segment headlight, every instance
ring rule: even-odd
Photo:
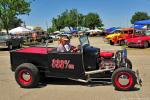
[[[138,43],[141,43],[143,41],[139,40],[138,39]]]

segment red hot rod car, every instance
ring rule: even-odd
[[[80,49],[77,50],[79,51],[73,52],[65,52],[63,53],[57,52],[57,48],[53,47],[50,48],[46,46],[47,47],[30,47],[12,51],[10,52],[11,64],[11,68],[15,73],[15,78],[17,82],[21,87],[25,88],[29,88],[36,87],[39,83],[39,81],[45,77],[49,77],[64,78],[73,79],[79,81],[79,80],[83,82],[91,82],[99,80],[106,82],[105,79],[111,81],[116,90],[130,90],[134,88],[135,84],[139,83],[140,85],[141,81],[139,77],[139,74],[133,71],[132,70],[132,65],[129,59],[127,59],[127,53],[126,49],[115,52],[117,53],[109,52],[101,52],[100,48],[91,47],[87,36],[81,36],[79,40],[80,40]]]
[[[148,48],[150,45],[150,30],[146,30],[143,35],[142,35],[138,37],[127,39],[127,46],[130,47],[141,47]]]

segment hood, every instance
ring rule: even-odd
[[[108,35],[104,38],[110,39],[116,36],[120,36],[122,34],[118,33],[116,33]]]

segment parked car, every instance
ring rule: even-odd
[[[50,34],[49,37],[50,37],[55,41],[59,39],[60,38],[59,34],[60,35],[59,33],[52,33],[54,34]]]
[[[72,34],[70,33],[65,33],[57,35],[60,37],[62,36],[66,36],[71,39],[72,38]]]
[[[142,47],[146,48],[150,47],[150,30],[146,30],[143,35],[142,35],[138,37],[127,39],[127,46],[130,47]]]
[[[55,47],[29,47],[16,50],[10,52],[11,64],[11,68],[15,73],[15,78],[20,87],[27,88],[32,88],[38,86],[39,83],[41,79],[45,79],[45,77],[66,78],[84,82],[92,82],[97,81],[106,83],[109,79],[108,83],[112,82],[112,83],[116,90],[129,90],[133,89],[136,84],[141,84],[141,80],[139,76],[139,73],[132,70],[132,65],[130,61],[127,57],[127,51],[126,49],[120,50],[115,53],[106,51],[107,52],[101,52],[99,48],[92,47],[89,43],[88,37],[86,36],[81,36],[79,40],[80,40],[80,46],[82,47],[75,51],[71,52],[57,52],[57,48]]]
[[[15,35],[10,35],[9,33],[9,35],[5,33],[0,33],[0,47],[7,48],[10,50],[11,50],[15,47],[21,48],[22,47],[23,39],[21,36]]]
[[[37,41],[43,43],[45,43],[48,39],[49,43],[52,43],[53,42],[53,38],[47,34],[41,34],[39,35],[38,36]]]
[[[95,36],[99,35],[104,31],[96,29],[94,30],[92,30],[86,31],[86,35],[91,36]]]
[[[137,37],[140,35],[136,34],[135,33],[133,28],[124,28],[120,30],[120,32],[112,34],[109,35],[105,37],[105,40],[109,42],[111,44],[109,45],[119,44],[121,47],[121,45],[125,45],[126,41],[126,39],[133,38],[133,37]]]

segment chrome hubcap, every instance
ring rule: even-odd
[[[29,81],[31,76],[30,75],[27,71],[26,73],[24,73],[23,72],[22,77],[25,81]]]
[[[125,75],[121,75],[119,78],[119,83],[122,85],[127,85],[129,82],[129,80],[127,76]]]

